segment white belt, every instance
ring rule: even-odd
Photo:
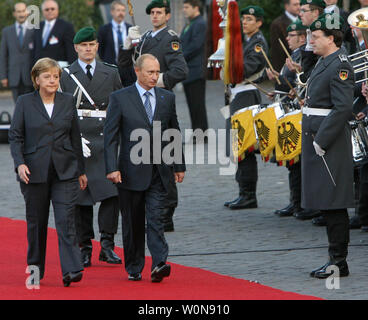
[[[10,124],[3,124],[5,125],[0,125],[0,130],[6,130],[10,129]]]
[[[104,110],[92,110],[82,109],[78,109],[78,116],[80,117],[84,117],[101,118],[106,118],[106,111]]]
[[[332,109],[327,109],[313,108],[303,107],[302,109],[302,113],[308,116],[312,115],[315,116],[328,116],[330,114],[331,110]]]
[[[250,84],[245,85],[243,84],[238,84],[233,88],[231,88],[231,93],[232,97],[235,97],[236,94],[245,91],[256,90],[258,89],[254,86]]]

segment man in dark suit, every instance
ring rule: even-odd
[[[184,90],[190,114],[192,126],[193,130],[198,129],[205,131],[208,129],[208,125],[205,102],[205,89],[206,85],[205,72],[205,53],[206,31],[206,23],[200,13],[202,3],[198,0],[184,0],[183,10],[185,17],[189,19],[189,23],[183,30],[180,38],[182,45],[184,57],[187,63],[189,71],[188,75],[185,81],[183,81]]]
[[[67,22],[62,19],[58,18],[59,12],[58,2],[52,0],[45,0],[42,4],[42,11],[45,21],[42,21],[40,25],[40,29],[36,29],[34,33],[34,50],[33,54],[34,62],[43,57],[48,57],[58,61],[62,67],[69,65],[76,60],[77,56],[73,44],[73,39],[75,34],[73,25]]]
[[[111,10],[112,20],[111,22],[100,27],[98,34],[98,39],[99,47],[98,52],[99,56],[104,62],[117,65],[118,61],[118,55],[119,51],[123,44],[128,34],[128,30],[132,26],[124,21],[126,13],[126,5],[118,1],[113,1],[111,5]]]
[[[280,44],[278,39],[282,39],[281,40],[287,48],[287,43],[286,39],[287,35],[286,28],[293,22],[295,22],[298,17],[300,9],[300,0],[284,0],[284,6],[285,10],[283,14],[275,19],[272,23],[270,27],[270,48],[271,62],[275,70],[279,72],[283,66],[287,57]]]
[[[82,255],[83,266],[87,267],[91,266],[92,241],[94,237],[93,224],[93,205],[100,201],[98,217],[99,230],[101,234],[100,240],[101,248],[99,259],[108,263],[121,264],[121,259],[114,253],[114,236],[117,232],[119,213],[119,204],[116,186],[106,179],[103,155],[103,129],[106,116],[106,111],[109,100],[109,95],[114,91],[122,88],[119,73],[117,67],[96,61],[96,56],[98,48],[97,37],[95,29],[91,27],[86,27],[78,31],[74,39],[75,49],[78,54],[78,58],[69,68],[65,68],[62,74],[60,84],[62,91],[71,93],[76,96],[79,119],[79,125],[81,130],[87,177],[89,181],[88,187],[84,191],[80,191],[77,203],[78,207],[76,219],[77,234]],[[87,92],[89,98],[83,93],[81,88],[72,77],[76,78]],[[91,103],[88,98],[92,99]]]
[[[27,24],[26,20],[28,16],[26,3],[18,2],[20,3],[15,4],[13,14],[16,20],[16,23],[3,29],[2,34],[0,50],[0,80],[3,87],[5,88],[9,87],[11,89],[14,101],[15,102],[18,96],[33,91],[32,81],[30,77],[31,65],[32,61],[31,56],[31,51],[33,43],[33,30],[27,28]]]
[[[176,84],[186,79],[188,69],[181,47],[179,38],[175,31],[169,29],[168,24],[171,17],[170,0],[153,0],[146,8],[146,14],[150,16],[153,29],[140,36],[139,31],[139,26],[134,26],[129,29],[128,36],[124,44],[123,50],[120,50],[119,57],[119,69],[124,88],[136,82],[136,76],[133,66],[133,60],[135,60],[142,54],[149,53],[155,56],[159,60],[161,71],[157,86],[168,90],[172,90]],[[173,215],[178,203],[178,199],[176,186],[173,180],[171,182],[172,187],[169,190],[163,218],[165,222],[165,232],[174,231]],[[141,39],[135,48],[131,41]]]
[[[105,144],[105,158],[107,178],[118,185],[121,211],[123,216],[122,222],[125,268],[129,276],[129,280],[141,280],[141,275],[145,262],[145,218],[147,222],[147,244],[152,256],[151,277],[152,282],[161,282],[163,278],[169,276],[171,267],[166,262],[168,254],[168,246],[164,236],[164,228],[162,217],[170,181],[174,172],[175,181],[180,183],[184,180],[185,165],[181,141],[181,135],[175,108],[175,95],[166,90],[156,87],[160,72],[160,66],[158,61],[153,55],[144,54],[136,62],[135,71],[138,79],[136,83],[124,89],[114,92],[111,96],[104,130]],[[157,137],[154,133],[157,129],[164,133],[165,130],[174,129],[177,138],[174,142],[174,159],[168,159],[162,152],[169,142],[161,142],[161,132]],[[137,143],[130,138],[132,134],[142,134],[142,140]],[[118,154],[119,141],[121,141],[119,159]]]

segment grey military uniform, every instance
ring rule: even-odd
[[[150,53],[158,59],[163,77],[163,81],[166,89],[170,90],[179,82],[185,80],[188,72],[188,68],[182,52],[179,37],[175,32],[166,27],[153,37],[151,35],[151,31],[146,32],[142,37],[140,42],[137,47],[129,50],[120,50],[118,60],[118,64],[122,80],[124,87],[131,85],[136,81],[136,77],[133,67],[132,55],[134,60],[138,58],[142,54]]]
[[[101,117],[87,117],[79,116],[79,123],[82,136],[91,143],[87,145],[91,150],[91,157],[85,158],[86,173],[88,178],[88,186],[86,190],[79,193],[78,205],[92,205],[102,200],[118,195],[116,188],[110,181],[106,179],[103,151],[104,146],[103,127],[104,129],[105,118]],[[99,110],[106,110],[109,102],[109,95],[122,87],[119,74],[117,68],[100,62],[96,62],[96,68],[92,80],[90,80],[80,66],[77,59],[69,68],[70,73],[75,75],[92,98]],[[77,85],[68,73],[64,70],[62,74],[60,83],[62,91],[76,94]],[[79,109],[94,109],[83,94]]]
[[[353,160],[352,155],[351,132],[348,121],[351,117],[354,91],[354,73],[351,65],[345,55],[345,49],[341,49],[325,58],[320,58],[308,81],[305,107],[331,110],[328,116],[320,116],[303,114],[302,127],[302,207],[311,209],[330,210],[354,207],[353,186]],[[321,157],[317,155],[313,146],[313,140],[326,152],[324,157],[336,183],[335,187]]]

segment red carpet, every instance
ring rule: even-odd
[[[99,243],[94,242],[94,253],[92,262],[93,266],[85,270],[82,281],[78,283],[72,283],[69,288],[64,288],[61,279],[61,272],[58,254],[56,230],[50,228],[48,235],[48,245],[46,263],[46,271],[39,290],[30,290],[26,288],[25,283],[27,276],[26,271],[26,253],[27,247],[25,222],[0,217],[0,300],[92,300],[212,300],[293,300],[320,299],[315,297],[301,295],[276,289],[247,281],[217,274],[212,272],[171,263],[172,269],[171,276],[158,283],[150,283],[150,273],[151,259],[147,257],[142,281],[138,282],[128,281],[123,265],[110,265],[98,261]],[[122,257],[123,253],[121,248],[116,248],[117,254]]]

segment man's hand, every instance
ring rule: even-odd
[[[135,40],[139,40],[141,37],[140,31],[140,27],[138,26],[132,26],[134,27],[130,27],[128,31],[128,35],[125,40],[124,43],[123,49],[128,50],[132,48],[133,46],[133,41]]]
[[[6,88],[8,87],[8,79],[3,79],[2,78],[1,83],[4,88]]]
[[[278,79],[280,75],[281,74],[275,71],[270,70],[272,69],[266,68],[266,72],[268,77],[270,81],[276,81],[277,77]]]
[[[365,118],[366,117],[365,113],[361,112],[359,112],[356,116],[356,120],[361,120]]]
[[[26,184],[30,183],[29,182],[29,177],[27,177],[31,174],[28,167],[24,164],[20,165],[19,165],[17,169],[18,173],[19,176],[22,181]]]
[[[78,180],[79,180],[80,189],[83,190],[85,190],[87,186],[88,182],[87,176],[84,173],[83,175],[79,176]]]
[[[325,154],[325,150],[324,150],[314,141],[313,140],[313,145],[315,149],[317,155],[322,156],[326,155]]]
[[[288,57],[286,60],[286,64],[288,68],[291,72],[298,73],[302,71],[302,69],[301,65],[296,63],[290,59]]]
[[[108,174],[107,175],[107,179],[114,183],[114,184],[121,183],[122,183],[121,174],[121,172],[119,171],[116,171],[112,172]]]
[[[175,178],[175,182],[178,183],[182,183],[184,179],[185,173],[186,172],[175,172],[174,174]]]
[[[367,90],[368,92],[368,87],[365,83],[364,81],[362,84],[362,88],[361,92],[362,94],[367,100],[368,102],[368,98],[367,95],[368,97],[368,93]]]

